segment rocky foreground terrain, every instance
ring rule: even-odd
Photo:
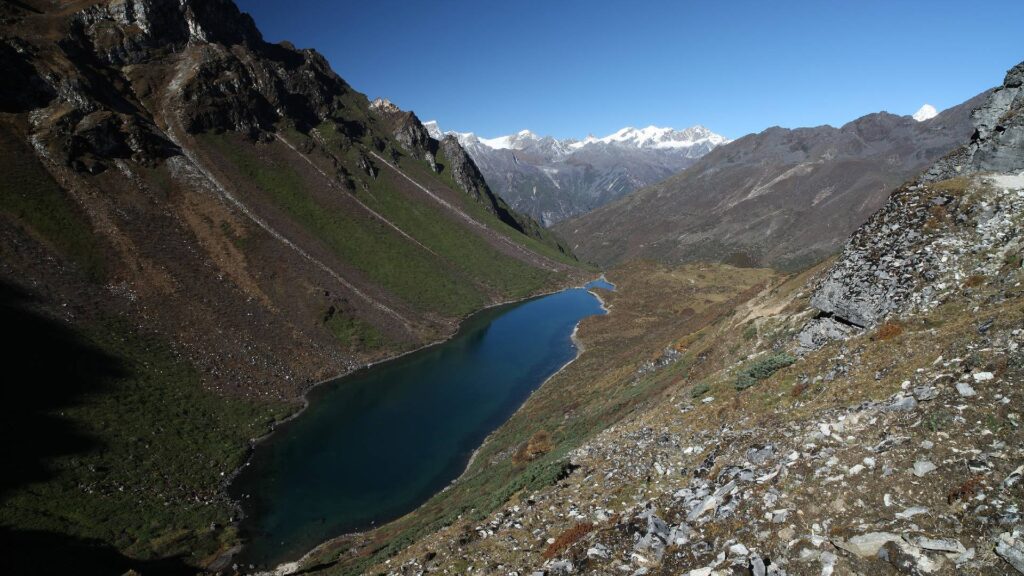
[[[901,187],[851,239],[838,259],[769,287],[699,338],[684,341],[681,354],[666,354],[643,370],[668,371],[692,354],[722,366],[710,374],[692,370],[659,397],[572,451],[565,476],[546,488],[520,491],[495,513],[461,519],[372,570],[392,574],[679,574],[707,576],[714,574],[1024,574],[1024,432],[1021,428],[1024,374],[1024,244],[1024,142],[1021,138],[1024,68],[1021,63],[973,116],[978,128],[968,144],[950,154],[919,179]]]

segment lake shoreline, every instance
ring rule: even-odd
[[[557,370],[545,379],[530,395],[531,396],[542,388],[550,381],[557,376],[577,360],[585,352],[586,348],[582,341],[578,337],[579,326],[582,321],[582,318],[576,325],[570,335],[570,338],[576,349],[576,353],[573,358],[568,361]],[[491,437],[498,430],[496,429],[484,439],[480,446],[475,449],[469,459],[464,469],[460,475],[451,481],[442,491],[446,491],[457,482],[462,479],[469,470],[482,449],[485,448]],[[586,289],[585,285],[579,288],[585,289],[597,299],[604,314],[609,314],[611,311],[599,294],[592,289]],[[529,398],[516,410],[510,418],[520,411]],[[603,273],[598,279],[604,280]],[[609,282],[613,287],[615,286]]]
[[[328,384],[364,371],[449,342],[462,334],[468,320],[489,310],[506,306],[510,306],[544,298],[570,290],[579,289],[585,290],[596,299],[603,315],[609,311],[602,298],[587,286],[594,282],[606,281],[603,274],[597,279],[588,281],[578,285],[567,285],[522,297],[490,304],[460,318],[454,331],[446,337],[405,352],[358,366],[333,377],[322,380],[311,385],[302,394],[300,408],[285,418],[275,423],[272,429],[251,441],[245,462],[234,471],[224,484],[226,492],[244,470],[249,466],[258,447],[274,435],[280,426],[292,421],[305,413],[316,397],[311,398],[310,394]],[[385,520],[379,525],[334,536],[316,545],[297,560],[280,563],[269,571],[256,574],[290,574],[326,545],[343,538],[363,534],[413,513],[421,507],[422,503],[412,510],[399,516]],[[581,318],[575,325],[570,336],[575,352],[573,356],[533,389],[523,403],[535,392],[579,358],[585,348],[576,336]],[[466,475],[472,466],[478,454],[487,444],[494,432],[493,430],[472,453],[457,476],[443,487],[432,494],[430,498],[447,490]],[[233,499],[239,510],[239,518],[243,520],[247,516],[242,505],[243,494]],[[522,408],[521,404],[497,427],[499,428]]]

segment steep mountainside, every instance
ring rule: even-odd
[[[583,140],[558,140],[551,137],[540,137],[527,130],[512,135],[489,139],[480,138],[471,133],[447,133],[457,138],[479,167],[492,188],[516,210],[528,214],[548,226],[565,219],[583,214],[644,186],[657,182],[679,172],[727,140],[702,126],[696,126],[682,130],[650,126],[642,129],[626,128],[604,138],[589,137]],[[426,126],[437,139],[444,136],[436,122],[426,122]]]
[[[14,470],[3,487],[2,529],[28,555],[35,544],[53,552],[78,547],[127,570],[123,552],[136,559],[182,555],[186,562],[220,561],[206,556],[233,545],[233,506],[223,495],[223,484],[243,458],[249,441],[291,410],[312,383],[453,334],[460,318],[484,306],[545,291],[579,279],[579,267],[537,223],[510,210],[487,186],[473,163],[454,139],[436,142],[414,116],[373,108],[313,51],[264,42],[252,20],[227,0],[149,0],[56,2],[37,0],[0,4],[0,172],[0,309],[26,334],[15,351],[13,372],[42,375],[31,384],[5,387],[5,405],[19,407],[19,416],[5,420],[4,449]],[[24,434],[38,435],[39,453],[17,444]]]
[[[697,335],[660,333],[648,345],[652,353],[669,344],[674,353],[619,377],[619,389],[662,381],[662,390],[564,457],[566,473],[549,484],[524,489],[487,516],[462,518],[372,569],[389,574],[429,572],[487,573],[724,575],[955,574],[1024,574],[1024,527],[1020,510],[1024,488],[1024,431],[1019,408],[1024,400],[1024,266],[1024,147],[1020,138],[1023,62],[973,116],[977,129],[970,142],[937,162],[925,175],[899,188],[851,239],[836,260],[773,284]],[[845,332],[811,342],[805,337],[824,319],[834,320]],[[629,278],[628,267],[608,273],[611,281]],[[566,436],[554,434],[548,445],[559,451]]]
[[[746,265],[765,265],[788,270],[803,268],[836,251],[847,236],[880,207],[893,187],[914,176],[971,135],[970,111],[984,100],[983,94],[925,121],[883,113],[870,114],[838,128],[828,126],[796,129],[772,128],[719,147],[685,171],[574,220],[561,223],[556,228],[583,259],[606,265],[641,257],[666,262],[723,261]]]

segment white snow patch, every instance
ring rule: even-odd
[[[922,105],[920,109],[912,115],[913,119],[919,122],[931,119],[937,116],[938,112],[934,106],[927,104]]]

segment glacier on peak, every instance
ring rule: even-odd
[[[550,137],[541,137],[529,130],[522,130],[515,134],[489,138],[476,137],[473,133],[443,132],[436,121],[428,121],[423,124],[436,139],[446,134],[453,134],[464,144],[469,142],[478,143],[495,150],[521,150],[546,140],[554,149],[569,152],[582,149],[593,144],[611,145],[645,149],[660,149],[664,150],[689,148],[700,145],[705,145],[710,148],[730,142],[724,137],[699,124],[682,130],[677,130],[670,127],[659,127],[651,125],[644,128],[625,127],[605,137],[598,138],[591,134],[582,140],[572,139],[557,139]]]
[[[938,112],[934,106],[926,103],[916,112],[912,116],[913,119],[919,122],[931,119],[937,116]]]

